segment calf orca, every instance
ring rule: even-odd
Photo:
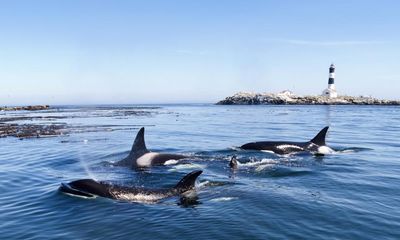
[[[184,177],[173,187],[169,189],[149,189],[114,185],[109,183],[96,181],[92,179],[84,179],[73,181],[69,183],[61,183],[59,190],[67,194],[83,197],[92,198],[97,196],[107,198],[120,200],[133,201],[154,202],[159,200],[165,198],[177,195],[183,195],[184,193],[194,189],[196,178],[202,173],[201,169],[200,171],[194,171],[188,174]]]
[[[232,156],[230,161],[229,163],[229,167],[232,169],[237,169],[238,167],[238,162],[236,156]]]
[[[114,164],[120,166],[128,166],[132,168],[137,168],[150,167],[154,165],[160,165],[164,164],[167,160],[179,160],[188,157],[186,156],[177,154],[161,153],[150,152],[146,147],[144,136],[144,127],[142,127],[137,134],[132,147],[131,151],[127,157]]]
[[[250,150],[256,150],[267,151],[272,152],[278,154],[286,154],[306,151],[318,154],[325,154],[333,152],[332,148],[327,147],[325,143],[326,134],[329,127],[325,127],[311,140],[307,142],[299,142],[277,141],[270,141],[254,142],[245,144],[240,147],[241,149]]]

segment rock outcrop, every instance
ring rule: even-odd
[[[26,124],[4,123],[0,123],[0,138],[5,137],[11,136],[21,138],[41,137],[62,135],[64,132],[65,127],[66,129],[66,124],[51,124],[47,125],[41,124]]]
[[[361,96],[357,97],[349,96],[339,96],[336,98],[330,98],[322,96],[300,96],[296,95],[291,92],[287,90],[279,93],[255,93],[239,92],[232,96],[226,98],[222,100],[217,103],[219,105],[258,105],[262,104],[269,105],[267,104],[274,105],[318,105],[400,105],[400,100],[388,100],[378,99],[371,97],[367,97]]]
[[[49,105],[35,105],[33,106],[27,106],[9,107],[0,107],[0,111],[16,111],[25,110],[29,111],[44,110],[49,109]]]

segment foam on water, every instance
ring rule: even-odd
[[[339,151],[341,153],[352,153],[357,152],[353,149],[347,149]]]
[[[193,198],[197,197],[197,192],[194,190],[190,190],[188,191],[187,191],[181,194],[183,196],[187,198]]]
[[[259,172],[264,170],[268,168],[271,168],[277,165],[273,164],[262,164],[264,165],[260,165],[256,167],[255,171]]]
[[[218,197],[220,198],[216,198],[209,200],[212,202],[223,202],[230,201],[238,199],[237,197]]]
[[[269,159],[265,158],[258,161],[249,161],[251,162],[242,163],[238,161],[236,162],[238,162],[238,166],[241,167],[252,167],[260,165],[267,164],[273,165],[279,163],[279,161],[273,159]]]
[[[184,170],[199,169],[203,169],[207,166],[206,165],[191,163],[184,163],[186,164],[181,164],[175,165],[170,169],[167,171],[177,171]]]
[[[205,186],[211,182],[209,181],[205,181],[198,183],[196,186],[196,188],[200,189],[204,187]]]
[[[140,193],[136,194],[130,193],[123,193],[113,192],[113,194],[116,199],[128,201],[141,202],[155,202],[160,200],[166,197],[165,195],[157,194],[148,194]]]

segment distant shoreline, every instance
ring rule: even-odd
[[[284,91],[279,93],[254,93],[240,92],[226,98],[216,103],[218,105],[390,105],[394,106],[400,105],[400,100],[387,100],[361,96],[357,97],[349,96],[339,96],[336,98],[330,98],[323,96],[300,96],[296,95],[289,91]]]

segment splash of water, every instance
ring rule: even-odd
[[[84,170],[88,177],[92,179],[97,180],[97,179],[92,172],[91,172],[87,163],[84,159],[80,151],[79,156],[79,161]],[[88,141],[86,138],[83,142],[85,143],[83,144],[87,144],[88,142]]]

